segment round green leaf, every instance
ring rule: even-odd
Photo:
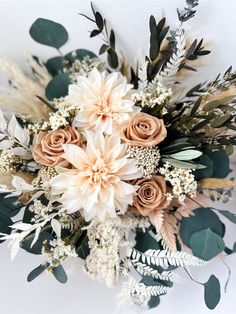
[[[32,25],[29,32],[31,36],[35,41],[44,45],[50,46],[55,48],[58,49],[66,43],[68,39],[68,34],[65,28],[60,24],[50,20],[41,18],[38,18]]]
[[[217,178],[223,178],[227,177],[230,171],[229,164],[229,158],[225,152],[226,151],[220,150],[222,151],[216,151],[212,152],[209,154],[208,155],[211,159],[213,162],[213,172],[212,177]]]
[[[71,52],[65,55],[65,59],[67,59],[69,61],[73,63],[77,59],[81,61],[85,58],[83,57],[89,56],[87,57],[93,58],[97,57],[94,53],[88,50],[84,49],[78,49],[76,50]]]
[[[54,76],[62,72],[63,72],[63,68],[65,67],[64,60],[65,62],[65,59],[61,57],[53,57],[48,60],[45,65],[47,69],[52,76]]]
[[[194,175],[196,180],[200,180],[204,178],[208,178],[212,177],[213,173],[213,161],[205,154],[199,157],[198,162],[198,163],[203,165],[206,166],[205,168],[201,169],[197,169],[194,171]]]
[[[224,251],[225,245],[223,240],[219,235],[215,233],[210,229],[209,228],[204,230],[193,233],[190,238],[189,242],[194,256],[196,256],[206,261],[210,260],[219,254],[223,251]]]
[[[205,284],[204,282],[204,297],[205,303],[208,308],[212,310],[216,307],[219,302],[221,297],[220,284],[219,280],[213,275],[211,275],[209,279]]]
[[[64,73],[62,73],[55,76],[52,81],[50,81],[46,88],[46,95],[49,100],[53,100],[54,98],[58,98],[66,96],[68,93],[68,87],[70,84],[70,80],[68,75]]]
[[[157,307],[160,303],[160,297],[158,296],[151,296],[150,300],[148,301],[148,305],[149,309]]]
[[[196,232],[204,230],[209,228],[210,229],[221,237],[223,238],[225,231],[225,227],[224,225],[219,218],[211,209],[207,208],[198,208],[193,211],[195,215],[190,217],[184,218],[182,220],[180,228],[180,235],[184,243],[189,247],[191,247],[190,243],[190,239],[192,235]]]

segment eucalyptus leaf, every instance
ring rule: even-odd
[[[210,261],[210,260],[224,251],[225,247],[225,245],[223,239],[219,235],[215,233],[210,229],[209,228],[204,230],[198,231],[192,234],[189,241],[193,254],[193,255],[198,257],[206,261]]]
[[[195,233],[199,231],[205,230],[209,228],[212,231],[218,235],[222,238],[224,237],[225,231],[225,227],[224,225],[219,218],[217,214],[216,214],[209,208],[198,208],[193,211],[194,215],[194,216],[187,217],[182,219],[180,226],[180,234],[181,238],[185,244],[189,247],[191,247],[190,240],[191,236]]]
[[[204,297],[205,303],[208,308],[212,310],[217,306],[219,302],[221,297],[220,284],[218,278],[213,275],[212,274],[206,283],[204,283]]]
[[[50,81],[46,88],[46,95],[49,100],[53,100],[54,98],[58,98],[66,96],[68,93],[68,88],[70,84],[70,80],[68,75],[64,73],[60,73],[54,77],[52,81]]]
[[[78,49],[73,51],[72,51],[68,53],[65,55],[65,59],[72,63],[76,60],[82,61],[85,57],[96,58],[97,56],[92,51],[85,49]]]
[[[36,42],[58,49],[64,45],[67,42],[68,38],[68,34],[65,28],[60,24],[50,20],[42,18],[38,18],[32,25],[30,29],[30,34],[31,36]]]
[[[229,211],[225,210],[217,210],[218,212],[222,214],[222,215],[228,219],[233,223],[236,224],[236,214],[233,213]]]
[[[59,57],[55,57],[48,59],[45,65],[50,74],[54,76],[62,72],[65,66],[65,59],[61,57],[57,56]]]

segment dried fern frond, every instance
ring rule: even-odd
[[[206,263],[206,262],[194,256],[181,251],[177,251],[175,252],[167,250],[149,250],[144,253],[142,253],[137,250],[133,248],[131,254],[131,258],[133,262],[137,262],[141,259],[143,263],[145,263],[148,265],[154,265],[163,267],[174,266],[182,266],[180,267],[189,266],[200,266]]]
[[[172,54],[170,58],[157,76],[157,79],[162,82],[165,86],[169,86],[173,84],[175,80],[175,76],[177,73],[183,60],[184,60],[186,52],[186,43],[185,39],[184,30],[182,29],[178,29],[175,34],[175,49]]]
[[[165,211],[163,214],[163,222],[160,229],[161,242],[164,248],[168,250],[175,251],[176,251],[176,242],[177,224],[177,220],[175,216]]]
[[[5,59],[0,59],[0,70],[6,72],[10,81],[10,84],[8,88],[4,87],[0,87],[0,107],[3,111],[7,109],[8,113],[19,115],[30,115],[34,121],[42,120],[47,118],[50,111],[46,106],[37,96],[45,99],[45,87],[31,78],[24,74],[18,65]]]
[[[169,289],[168,287],[162,285],[158,286],[148,286],[142,283],[138,283],[140,284],[137,284],[136,289],[137,290],[133,291],[134,294],[149,297],[153,296],[157,296],[162,295],[167,293]]]
[[[143,263],[139,262],[134,262],[133,265],[140,275],[145,276],[149,276],[155,279],[158,279],[166,281],[179,281],[179,276],[176,274],[170,271],[164,271],[161,273],[149,266]]]

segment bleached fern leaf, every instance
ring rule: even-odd
[[[174,78],[178,71],[181,64],[185,57],[186,49],[186,43],[183,29],[178,29],[175,34],[175,48],[177,48],[173,52],[170,58],[164,67],[161,71],[157,76],[157,79],[162,82],[165,86],[169,86],[170,85],[174,82]]]
[[[177,252],[165,250],[149,250],[144,253],[139,252],[135,249],[133,249],[131,253],[131,258],[133,262],[137,262],[141,259],[142,263],[144,263],[148,265],[154,265],[163,267],[174,266],[182,266],[180,267],[189,266],[199,266],[205,264],[205,261],[202,260],[194,256],[181,251],[175,251]]]
[[[167,250],[176,251],[176,241],[177,225],[177,221],[176,217],[171,214],[164,212],[163,215],[163,221],[162,225],[160,229],[159,237],[160,237],[163,248]]]
[[[139,79],[138,86],[139,90],[144,90],[146,87],[148,83],[147,74],[147,69],[148,63],[146,60],[140,68],[139,67],[138,75]]]
[[[136,289],[135,292],[137,295],[153,296],[157,296],[165,294],[168,292],[169,288],[165,286],[159,285],[161,286],[146,286],[145,284],[141,283],[140,283],[136,285]]]
[[[161,273],[149,266],[140,262],[134,262],[133,265],[140,275],[145,276],[149,276],[155,279],[158,279],[166,281],[179,281],[180,277],[176,273],[169,271],[164,271]]]

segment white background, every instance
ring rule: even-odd
[[[21,252],[13,262],[10,261],[6,246],[2,245],[0,249],[0,314],[94,314],[111,314],[116,313],[116,303],[115,296],[120,288],[108,289],[101,284],[88,279],[82,271],[77,271],[79,265],[73,264],[67,285],[62,285],[46,274],[40,277],[29,285],[26,281],[26,275],[41,262],[41,256],[34,256]],[[19,63],[25,68],[25,59],[31,53],[40,56],[44,59],[56,55],[55,51],[51,48],[34,43],[28,34],[29,27],[36,18],[41,17],[52,19],[63,24],[67,29],[70,35],[70,42],[62,49],[65,53],[76,48],[86,48],[97,52],[100,44],[99,39],[89,39],[88,31],[92,29],[91,23],[78,15],[79,11],[87,14],[91,13],[88,0],[0,0],[0,56],[5,56]],[[142,56],[148,49],[148,17],[153,14],[160,19],[164,13],[173,27],[177,26],[176,7],[182,8],[184,4],[184,0],[93,0],[94,4],[107,19],[115,31],[120,49],[124,51],[133,65],[137,55]],[[235,24],[236,7],[235,0],[200,0],[201,4],[195,18],[186,24],[186,29],[190,31],[193,39],[204,36],[208,41],[208,47],[215,50],[210,57],[206,57],[199,72],[187,83],[189,84],[214,77],[218,72],[223,71],[232,64],[236,69],[236,57]],[[148,313],[183,314],[203,314],[212,312],[206,309],[203,299],[203,288],[191,282],[179,284],[166,296],[162,298],[160,307]],[[222,299],[220,305],[215,309],[214,314],[235,314],[236,306],[235,292],[236,288],[236,255],[226,258],[232,270],[232,276],[228,288],[227,294],[222,293]],[[215,273],[224,284],[227,277],[227,270],[220,260],[215,260],[206,267],[194,269],[193,273],[198,280],[206,281],[211,273]],[[236,238],[236,226],[228,223],[227,236],[227,243],[230,248]],[[235,212],[235,198],[229,208]],[[125,309],[122,313],[128,314],[135,312]]]

